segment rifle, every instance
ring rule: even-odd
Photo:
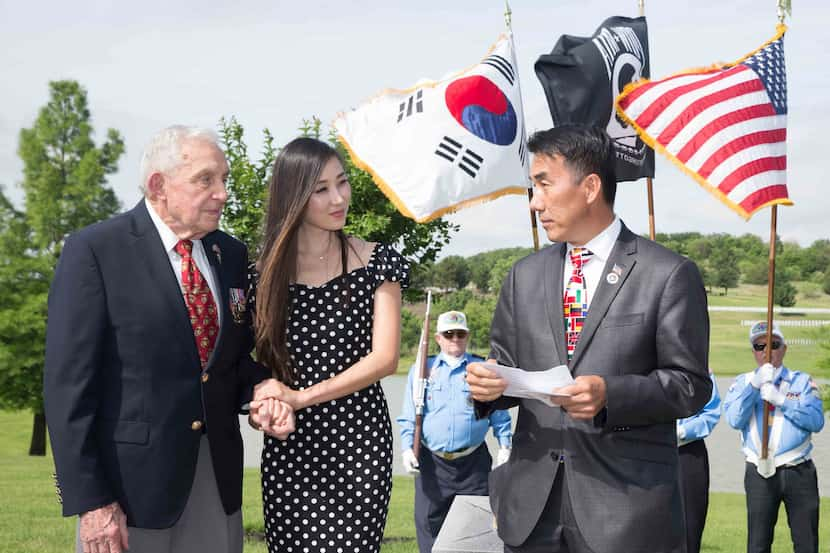
[[[431,292],[427,291],[427,295],[426,310],[420,338],[419,346],[415,362],[418,367],[418,377],[413,383],[413,401],[415,409],[415,424],[413,450],[416,459],[419,459],[423,420],[423,413],[425,402],[425,398],[427,378],[427,364],[430,329],[430,320]]]

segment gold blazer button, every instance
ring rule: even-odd
[[[209,379],[209,374],[206,372],[201,375],[201,381],[202,383],[206,383]]]
[[[203,424],[201,421],[197,420],[193,421],[191,425],[191,429],[195,431],[198,431],[202,429]]]

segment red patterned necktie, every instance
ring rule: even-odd
[[[214,299],[207,282],[199,270],[192,256],[193,243],[189,240],[180,240],[175,247],[175,251],[182,257],[181,274],[183,292],[195,338],[202,369],[204,370],[215,345],[219,329],[216,305]]]
[[[594,254],[585,248],[577,247],[571,250],[570,255],[573,270],[567,285],[563,299],[563,309],[566,331],[566,342],[568,361],[572,359],[588,310],[586,283],[583,274],[583,267]]]

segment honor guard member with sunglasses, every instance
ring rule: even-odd
[[[400,426],[404,468],[408,473],[421,476],[415,479],[415,522],[420,553],[429,553],[456,495],[488,495],[488,480],[492,459],[484,440],[490,426],[499,443],[495,466],[505,463],[510,456],[511,438],[511,419],[509,413],[503,410],[493,411],[488,418],[476,420],[473,403],[465,377],[467,364],[482,358],[466,352],[469,338],[469,330],[465,314],[458,311],[448,311],[438,316],[436,339],[441,351],[427,360],[429,371],[423,415],[422,442],[419,459],[415,458],[413,447],[415,423],[415,410],[412,391],[414,382],[418,377],[418,366],[413,366],[409,373],[401,415],[396,419]]]
[[[820,431],[824,424],[823,408],[816,384],[808,374],[788,369],[782,364],[787,348],[783,332],[773,323],[771,363],[764,363],[767,331],[766,322],[757,322],[750,328],[749,337],[758,369],[739,375],[731,387],[724,402],[724,409],[729,425],[741,431],[743,451],[746,457],[745,484],[748,519],[748,553],[770,552],[780,505],[784,501],[795,553],[818,553],[819,499],[815,466],[809,457],[812,449],[811,434]],[[766,459],[760,459],[764,401],[770,402],[768,455]]]

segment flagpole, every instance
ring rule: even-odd
[[[774,297],[775,273],[775,261],[777,229],[777,205],[773,205],[771,209],[770,243],[769,252],[768,285],[767,312],[767,324],[765,358],[765,363],[771,363],[772,347],[773,309]],[[771,408],[771,404],[765,401],[763,405],[763,414],[761,459],[766,459],[768,455],[769,423],[769,415]]]
[[[533,188],[529,184],[527,190],[529,205],[529,211],[533,243],[534,251],[539,251],[539,239],[537,218],[535,217],[535,213],[530,206],[533,195]],[[511,42],[512,40],[512,12],[509,6],[508,0],[505,0],[505,9],[504,16],[506,26],[511,36]],[[518,84],[519,88],[519,93],[521,96],[521,91],[520,84]],[[517,77],[517,83],[521,82]],[[528,184],[530,179],[528,175]],[[516,67],[518,77],[518,66],[517,69]]]
[[[647,192],[648,213],[649,233],[649,238],[654,242],[656,237],[655,230],[654,203],[653,194],[653,186],[652,177],[646,176]],[[638,0],[639,16],[644,18],[645,14],[645,0]]]
[[[771,209],[770,240],[768,278],[767,319],[767,326],[765,356],[765,363],[771,363],[772,348],[771,350],[772,338],[773,310],[775,277],[775,264],[777,229],[777,206],[775,203]],[[769,425],[769,414],[771,410],[771,406],[769,402],[764,401],[763,406],[762,445],[760,459],[767,459],[768,455]],[[784,23],[785,16],[790,10],[790,0],[777,0],[777,16],[780,24]]]

